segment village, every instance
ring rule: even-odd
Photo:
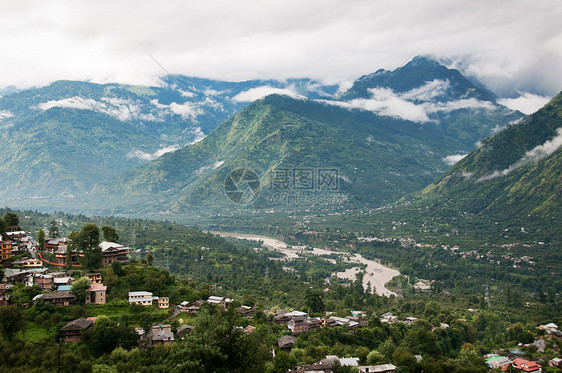
[[[31,304],[21,304],[24,309],[40,302],[57,307],[70,307],[81,303],[93,307],[106,305],[107,287],[104,283],[105,269],[117,263],[124,266],[129,265],[130,248],[115,242],[103,241],[98,244],[101,255],[101,268],[97,272],[82,268],[80,261],[84,254],[79,250],[72,250],[72,238],[44,236],[43,242],[39,242],[16,226],[9,226],[1,240],[1,253],[3,276],[0,286],[0,307],[10,304],[9,290],[17,284],[38,288],[41,292],[34,296]],[[369,326],[369,315],[361,311],[351,311],[348,316],[337,315],[333,312],[323,312],[322,316],[311,317],[308,312],[296,310],[262,309],[257,306],[242,306],[233,299],[216,295],[217,285],[211,285],[208,298],[171,304],[169,294],[156,294],[142,290],[128,292],[127,301],[131,307],[144,307],[170,311],[165,318],[147,327],[135,326],[138,345],[147,348],[159,345],[170,345],[192,333],[195,327],[185,322],[198,314],[202,308],[218,307],[226,310],[232,304],[236,304],[236,310],[240,316],[248,320],[245,327],[240,327],[244,333],[253,333],[256,329],[252,321],[259,309],[267,318],[268,322],[283,328],[280,336],[276,335],[276,345],[272,350],[272,355],[281,352],[289,353],[298,343],[298,338],[301,334],[327,328],[341,328],[355,335],[359,329]],[[394,373],[397,367],[391,363],[370,365],[361,364],[361,357],[327,355],[316,363],[297,366],[287,372],[332,372],[335,366],[354,367],[361,373]],[[483,359],[491,370],[502,370],[513,369],[523,372],[542,372],[542,366],[536,362],[524,359],[524,352],[517,348],[506,348],[484,355]],[[98,317],[85,315],[70,321],[60,328],[60,337],[66,343],[80,343],[85,331],[94,326]],[[552,341],[559,339],[562,335],[556,324],[551,323],[539,326],[541,337],[528,344],[519,343],[521,347],[535,346],[538,352],[545,351],[547,344],[553,346]],[[388,325],[398,323],[411,326],[419,322],[418,318],[410,316],[396,316],[390,311],[378,316],[378,322]],[[89,284],[82,300],[73,293],[73,285],[85,278]],[[562,367],[562,360],[558,358],[549,359],[549,367]],[[433,330],[451,328],[445,322],[433,326]],[[427,284],[420,282],[417,286],[426,290]],[[418,363],[424,358],[420,355],[414,355]],[[171,319],[180,320],[173,325]],[[200,250],[209,250],[203,246]]]

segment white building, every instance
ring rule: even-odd
[[[136,292],[129,292],[128,296],[130,305],[131,304],[137,304],[145,306],[149,306],[153,304],[153,295],[151,292],[143,291],[138,291]]]

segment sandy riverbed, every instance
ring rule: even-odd
[[[365,273],[363,281],[363,286],[367,289],[367,283],[371,284],[372,291],[380,295],[384,295],[389,296],[395,293],[387,289],[384,285],[394,277],[400,275],[399,271],[385,266],[374,260],[368,260],[359,254],[349,255],[351,254],[316,248],[312,250],[304,250],[303,246],[290,247],[284,242],[273,238],[257,235],[242,234],[222,232],[210,232],[224,237],[231,237],[256,241],[263,241],[263,243],[268,249],[281,252],[286,255],[286,259],[289,260],[298,258],[300,254],[304,253],[316,255],[326,255],[335,254],[347,257],[349,261],[366,265]],[[356,274],[362,270],[358,267],[354,267],[342,272],[335,273],[339,278],[351,280],[355,280]]]

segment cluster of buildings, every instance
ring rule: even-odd
[[[292,370],[290,370],[286,373],[332,373],[335,365],[338,364],[343,367],[356,367],[360,373],[395,373],[397,367],[392,364],[387,364],[364,366],[359,365],[359,358],[353,357],[346,358],[338,357],[335,355],[327,355],[326,358],[314,364],[305,365],[301,365]]]
[[[138,339],[139,343],[143,342],[148,346],[153,346],[159,344],[168,345],[174,343],[175,340],[171,325],[167,324],[159,324],[151,327],[147,334],[143,328],[135,328],[138,335]],[[60,334],[66,343],[77,343],[82,341],[81,337],[84,331],[94,326],[95,325],[96,317],[91,317],[87,318],[79,318],[69,322],[60,329]],[[176,329],[176,335],[180,338],[189,333],[193,330],[193,327],[188,325],[182,325]]]
[[[7,229],[4,237],[0,235],[0,264],[4,264],[10,260],[12,256],[17,255],[21,251],[31,250],[37,244],[34,240],[18,227],[11,227]]]
[[[494,353],[484,355],[484,359],[490,369],[495,369],[503,371],[511,370],[515,370],[523,372],[542,372],[543,367],[538,361],[548,362],[549,367],[562,368],[562,359],[558,358],[550,359],[544,356],[534,361],[523,359],[524,352],[517,348],[494,351]],[[557,325],[553,323],[541,325],[536,329],[546,331],[546,335],[537,339],[533,343],[521,345],[518,346],[527,347],[535,346],[538,353],[543,353],[547,348],[547,341],[562,337]],[[553,348],[557,350],[558,346],[553,344]]]
[[[102,252],[102,265],[105,267],[109,266],[114,261],[118,261],[122,264],[128,264],[130,249],[127,247],[117,243],[105,241],[98,244]],[[56,238],[46,237],[43,251],[53,255],[53,262],[51,264],[58,266],[66,266],[67,251],[68,247],[72,242],[72,240],[68,238]],[[73,263],[79,263],[80,259],[83,255],[83,253],[77,250],[72,250],[71,255]]]
[[[211,304],[225,308],[231,303],[232,303],[233,299],[217,296],[210,296],[206,301],[202,300],[198,300],[191,302],[185,301],[181,303],[177,308],[182,312],[188,313],[190,315],[196,315],[202,305],[203,307],[204,303]],[[256,306],[252,307],[247,307],[243,306],[238,308],[238,312],[239,311],[243,317],[250,317],[254,315],[256,310]]]
[[[322,327],[344,327],[349,330],[353,331],[361,327],[366,327],[369,322],[362,320],[357,316],[340,317],[332,316],[325,318],[313,318],[309,317],[308,313],[299,311],[276,310],[274,311],[265,311],[266,314],[273,314],[273,321],[279,325],[286,325],[293,336],[311,330],[316,330]]]
[[[560,331],[559,330],[557,325],[553,323],[547,323],[549,324],[540,325],[537,329],[545,331],[547,335],[553,335],[558,337],[562,337],[562,332]]]
[[[2,289],[7,290],[17,283],[22,283],[28,286],[38,286],[44,293],[37,295],[34,300],[42,299],[45,302],[60,306],[69,306],[76,303],[76,298],[71,292],[71,288],[75,278],[70,276],[65,272],[52,272],[45,268],[17,269],[19,268],[7,268],[4,272],[3,283],[0,287],[0,292],[1,296],[0,305],[4,305],[3,301],[7,303],[8,295]],[[85,273],[84,276],[90,280],[90,290],[88,295],[85,300],[87,304],[105,304],[106,300],[106,286],[101,283],[101,273]]]
[[[451,254],[460,256],[464,259],[469,258],[473,258],[477,260],[485,260],[492,264],[496,264],[498,265],[502,264],[502,259],[504,259],[504,263],[511,265],[515,268],[521,268],[522,263],[532,266],[536,264],[536,262],[533,257],[527,255],[518,257],[507,254],[498,256],[491,250],[485,253],[481,253],[477,250],[465,251],[461,250],[459,246],[441,245],[442,249],[451,253]],[[508,245],[502,245],[502,248],[510,248],[514,246],[518,246],[520,244],[510,244]]]
[[[52,304],[56,306],[70,306],[75,304],[77,300],[75,296],[71,291],[74,278],[66,276],[59,279],[65,280],[67,283],[63,285],[58,285],[55,291],[39,294],[32,300],[36,301],[40,299],[44,302]],[[102,305],[106,303],[106,294],[107,288],[102,282],[101,273],[85,273],[84,275],[90,282],[90,287],[85,299],[85,304],[91,304]]]
[[[484,358],[489,368],[493,370],[498,369],[502,371],[507,371],[511,367],[518,370],[522,372],[530,372],[537,373],[542,372],[542,366],[536,362],[527,360],[520,358],[515,358],[512,360],[508,357],[495,354],[488,354]]]
[[[411,325],[418,321],[418,318],[410,316],[405,318],[402,320],[397,317],[399,316],[394,315],[390,312],[389,312],[382,314],[380,317],[380,322],[382,323],[386,323],[390,324],[394,323],[399,322],[403,323],[407,325]],[[434,331],[437,327],[438,328],[446,329],[450,327],[448,324],[444,323],[438,323],[440,324],[434,326],[433,329]]]
[[[0,239],[1,264],[5,267],[0,290],[0,306],[7,304],[9,297],[7,290],[18,282],[28,286],[38,286],[44,293],[38,295],[35,300],[41,299],[45,302],[60,306],[69,306],[76,303],[76,298],[71,292],[71,286],[75,279],[67,272],[45,268],[44,263],[60,267],[66,266],[66,250],[72,242],[69,238],[55,238],[49,237],[45,238],[43,254],[52,254],[53,262],[46,260],[37,249],[39,244],[23,232],[14,228],[5,233],[9,240]],[[127,265],[129,261],[128,256],[130,249],[122,245],[111,242],[103,242],[99,245],[102,252],[102,264],[107,267],[115,260]],[[85,303],[98,304],[106,304],[106,286],[102,284],[101,273],[86,273],[83,275],[91,281],[90,290]],[[13,260],[12,255],[24,250],[36,257]],[[79,261],[81,253],[73,251],[73,261]]]

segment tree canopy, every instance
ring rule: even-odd
[[[76,298],[79,304],[84,305],[86,298],[87,297],[89,293],[90,283],[89,279],[85,277],[82,277],[78,279],[72,284],[71,291],[72,293]]]
[[[105,240],[111,242],[115,242],[115,243],[119,240],[119,236],[115,229],[116,228],[114,228],[110,226],[103,226],[102,228],[103,236]]]

